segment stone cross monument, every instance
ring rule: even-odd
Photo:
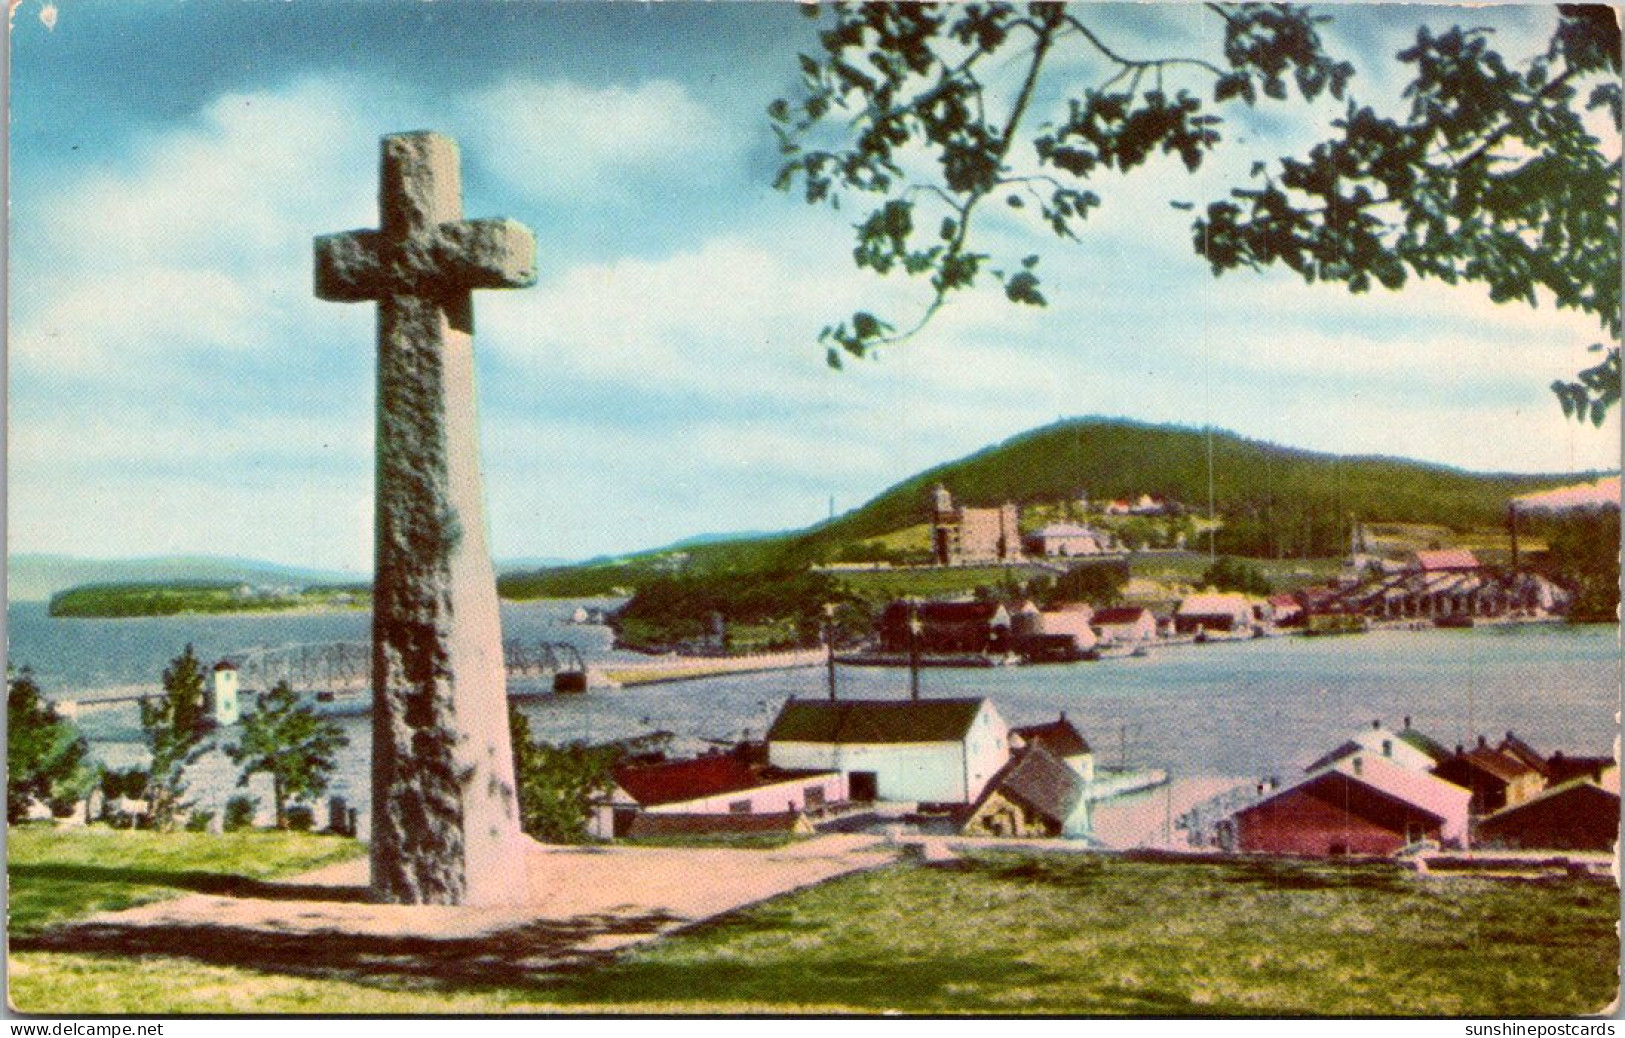
[[[520,831],[495,580],[486,540],[475,406],[471,289],[527,287],[535,283],[535,242],[531,231],[512,220],[462,220],[458,149],[453,139],[418,131],[383,138],[379,200],[380,228],[322,236],[315,239],[315,293],[329,301],[377,301],[378,347],[373,670],[372,891],[380,901],[415,904],[498,904],[524,896],[524,840]]]

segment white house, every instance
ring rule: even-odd
[[[787,701],[767,734],[769,762],[774,767],[799,770],[837,770],[846,777],[850,799],[969,804],[977,799],[988,781],[1009,761],[1008,727],[987,698],[965,698],[910,700],[806,700],[793,698]]]
[[[610,796],[596,803],[588,830],[599,839],[625,835],[640,812],[690,816],[760,815],[789,815],[847,800],[844,776],[833,770],[787,770],[753,764],[733,754],[716,754],[698,758],[616,767]]]
[[[1156,617],[1149,609],[1142,607],[1112,607],[1100,611],[1093,616],[1093,625],[1100,642],[1123,644],[1142,643],[1155,640],[1158,634]]]
[[[1024,541],[1028,554],[1049,557],[1070,557],[1100,555],[1111,551],[1111,541],[1109,535],[1090,527],[1071,523],[1051,523],[1025,536]]]
[[[1405,768],[1428,773],[1439,762],[1436,758],[1423,750],[1409,736],[1410,729],[1405,733],[1396,732],[1381,725],[1380,721],[1374,720],[1370,726],[1359,730],[1343,743],[1306,767],[1305,772],[1317,771],[1356,753],[1361,753],[1371,757],[1379,757]]]

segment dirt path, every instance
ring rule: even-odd
[[[576,965],[770,897],[896,860],[873,835],[831,834],[775,850],[530,846],[523,896],[512,906],[472,908],[373,904],[366,900],[367,861],[352,861],[285,880],[256,884],[251,896],[190,895],[122,911],[96,914],[28,941],[29,948],[121,954],[163,954],[299,974],[349,976],[391,974],[445,982],[516,982],[540,972]]]

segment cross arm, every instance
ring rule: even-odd
[[[480,219],[444,223],[437,227],[436,265],[456,282],[471,289],[529,287],[536,283],[536,245],[533,233],[524,225],[510,219]]]
[[[315,293],[318,298],[338,302],[354,302],[378,298],[385,274],[381,232],[373,230],[358,230],[315,237],[314,243],[315,269],[314,277]]]

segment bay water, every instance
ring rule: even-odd
[[[1292,637],[1154,649],[1149,656],[1060,665],[964,670],[928,669],[921,675],[923,696],[987,696],[1011,725],[1051,720],[1063,712],[1084,732],[1102,763],[1165,768],[1177,779],[1288,777],[1374,719],[1397,729],[1406,718],[1448,747],[1512,731],[1544,752],[1599,755],[1614,753],[1620,705],[1620,646],[1617,626],[1540,625],[1388,632],[1329,638]],[[107,619],[51,619],[42,603],[12,603],[7,610],[8,661],[32,667],[47,695],[65,700],[158,689],[162,668],[190,642],[207,663],[256,647],[367,640],[369,617],[365,612]],[[510,684],[538,739],[598,742],[661,729],[676,734],[681,748],[761,736],[788,696],[823,697],[829,693],[822,667],[553,695],[544,680],[515,678]],[[592,663],[631,657],[612,648],[608,629],[567,623],[578,602],[503,603],[505,637],[571,643]],[[115,768],[144,762],[134,705],[85,712],[82,723],[99,757]],[[369,718],[360,710],[336,717],[347,735],[332,790],[365,813],[369,798]],[[840,667],[836,692],[843,697],[906,698],[909,678],[902,669]],[[201,807],[218,809],[236,789],[236,770],[217,749],[191,771],[191,792]],[[214,735],[220,746],[234,741],[230,726]]]

